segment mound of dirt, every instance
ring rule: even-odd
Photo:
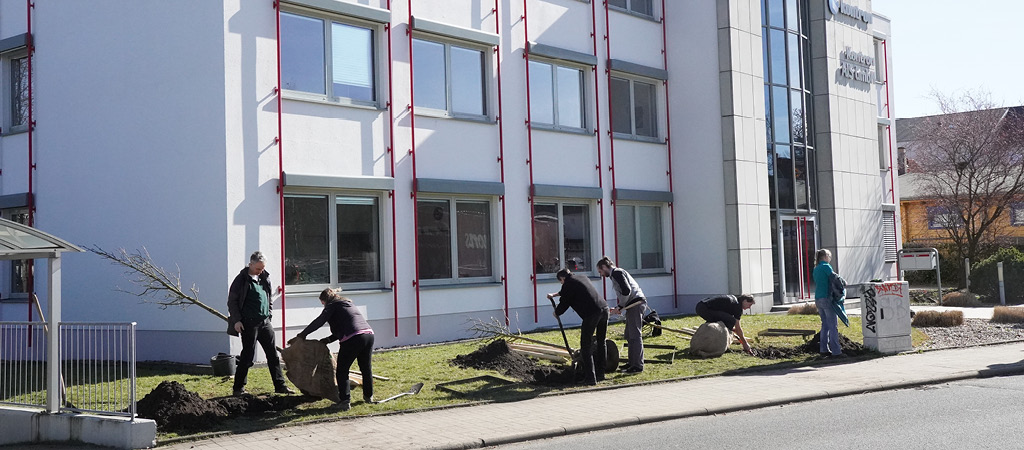
[[[203,399],[199,394],[187,390],[181,383],[174,381],[166,381],[159,384],[156,388],[137,403],[137,412],[140,417],[154,420],[161,431],[199,431],[207,429],[219,422],[229,418],[245,416],[257,416],[265,413],[286,410],[317,399],[305,396],[275,396],[263,397],[247,394],[236,397],[224,397],[212,399]]]
[[[203,429],[227,416],[228,412],[222,405],[203,399],[196,393],[187,390],[181,383],[174,381],[164,381],[142,399],[137,402],[137,411],[139,416],[144,418],[153,419],[161,431],[191,431]]]
[[[538,364],[533,360],[523,355],[513,352],[506,341],[502,339],[498,339],[466,355],[458,355],[450,363],[458,367],[497,371],[511,377],[530,383],[546,385],[564,385],[573,383],[574,371],[569,367],[562,367]]]
[[[764,359],[784,359],[802,356],[818,354],[820,349],[820,332],[809,341],[801,345],[793,347],[766,346],[753,348],[757,356]],[[871,352],[864,348],[862,344],[855,342],[844,336],[840,335],[839,343],[843,353],[852,356],[859,356]]]

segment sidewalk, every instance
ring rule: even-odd
[[[819,367],[804,367],[623,388],[535,398],[530,400],[398,415],[360,418],[301,426],[286,427],[246,434],[224,436],[208,440],[182,443],[162,448],[185,449],[220,449],[303,448],[474,448],[579,433],[614,427],[757,408],[790,403],[964,379],[1024,372],[1024,346],[1018,343],[911,354]]]

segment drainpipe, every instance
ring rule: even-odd
[[[499,35],[499,45],[495,46],[493,50],[495,54],[497,78],[497,96],[498,110],[496,119],[499,129],[499,153],[497,158],[500,168],[500,180],[503,186],[505,182],[505,174],[503,136],[501,64],[500,42],[501,28],[499,13],[499,0],[495,0],[493,11],[495,22],[495,33]],[[504,315],[506,327],[510,324],[509,313],[508,272],[507,243],[507,217],[505,195],[500,195],[499,200],[502,210],[502,249],[503,259],[502,272],[502,283],[504,287]]]
[[[668,159],[668,166],[667,173],[669,184],[669,192],[673,194],[673,201],[668,204],[670,216],[672,259],[671,271],[673,279],[673,308],[678,308],[678,292],[677,283],[675,221],[674,218],[674,199],[672,165],[672,151],[671,130],[670,107],[669,91],[668,80],[664,80],[663,84],[665,91],[666,127],[666,143]],[[661,20],[663,32],[663,45],[662,52],[665,71],[668,72],[667,48],[666,1],[662,0],[662,16]]]
[[[611,173],[611,186],[613,193],[611,202],[613,218],[613,247],[615,259],[618,260],[618,245],[617,222],[616,199],[615,192],[616,188],[615,159],[615,142],[613,128],[613,114],[611,104],[612,93],[611,80],[611,72],[606,65],[608,104],[608,118],[609,128],[607,133],[609,138],[610,164],[608,169]],[[607,0],[604,1],[605,17],[605,31],[604,38],[606,46],[606,56],[607,60],[611,60],[610,45],[610,31],[609,6]]]
[[[387,107],[389,115],[389,127],[387,152],[390,160],[390,172],[393,179],[397,179],[395,171],[394,130],[393,85],[392,28],[390,21],[385,27],[387,38],[388,70],[388,96]],[[392,280],[390,284],[393,294],[394,336],[399,337],[398,287],[397,282],[398,277],[397,238],[397,215],[395,190],[393,188],[388,194],[391,203],[392,247]],[[391,0],[387,0],[387,9],[391,11]]]
[[[28,226],[34,227],[35,202],[34,197],[34,173],[36,166],[34,159],[34,129],[35,125],[33,103],[33,69],[32,64],[34,52],[34,37],[32,33],[32,11],[34,7],[32,0],[26,0],[27,43],[26,41],[27,63],[28,115],[27,119],[28,133],[28,197],[27,201],[28,217]],[[28,321],[33,321],[33,307],[34,295],[34,260],[26,260],[27,275],[26,284],[26,290],[29,294]]]
[[[531,248],[532,262],[531,260],[532,272],[531,278],[533,289],[534,317],[535,323],[539,323],[539,314],[537,286],[536,251],[535,242],[536,238],[534,225],[535,215],[534,174],[532,160],[532,129],[530,81],[529,58],[529,38],[527,12],[527,0],[523,0],[523,13],[521,17],[523,22],[524,36],[524,42],[523,57],[525,64],[526,83],[527,117],[525,123],[527,128],[528,146],[528,158],[526,162],[529,168],[529,175],[530,191],[529,196],[530,210]]]
[[[411,196],[413,205],[414,233],[414,254],[415,274],[413,285],[415,289],[416,307],[416,323],[417,335],[421,334],[420,293],[419,256],[418,240],[417,187],[417,178],[415,126],[415,116],[413,58],[413,38],[411,26],[413,21],[412,10],[412,0],[408,0],[408,18],[406,33],[408,37],[409,53],[409,68],[410,102],[407,106],[410,118],[411,145],[409,153],[411,160],[413,182]]]
[[[278,132],[275,141],[278,151],[279,176],[277,190],[279,199],[280,233],[280,270],[281,276],[278,290],[281,294],[281,321],[282,341],[287,341],[286,318],[285,267],[285,217],[283,181],[284,181],[282,140],[282,120],[283,116],[282,105],[281,60],[281,17],[280,2],[276,1],[272,4],[275,10],[276,30],[277,84],[275,88],[277,108],[277,120]]]
[[[594,77],[595,119],[595,132],[597,151],[597,164],[595,168],[597,171],[599,186],[602,193],[602,198],[598,200],[600,218],[601,240],[601,252],[603,257],[606,252],[605,237],[605,218],[603,196],[602,154],[600,128],[600,111],[599,82],[598,63],[592,69]],[[591,1],[592,11],[592,31],[591,33],[593,54],[599,62],[598,50],[596,16],[596,8],[595,1]],[[607,278],[602,277],[602,298],[607,298]]]

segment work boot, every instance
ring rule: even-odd
[[[349,402],[337,402],[339,403],[334,403],[329,409],[342,412],[349,411],[351,406]]]
[[[275,393],[282,394],[293,394],[296,392],[285,385],[280,385],[282,386],[277,386],[275,389]]]
[[[375,404],[376,402],[372,395],[370,396],[364,396],[363,399],[365,403],[370,404]]]
[[[622,373],[629,374],[635,374],[643,372],[643,370],[644,369],[633,366],[631,366],[626,369],[622,370]]]
[[[243,388],[234,388],[233,391],[232,395],[236,397],[244,395],[249,393]]]

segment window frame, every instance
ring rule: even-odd
[[[658,88],[663,85],[664,81],[621,72],[612,72],[610,78],[629,82],[630,133],[614,132],[614,123],[615,117],[610,114],[609,127],[612,131],[613,138],[655,143],[664,143],[661,136],[662,130],[661,118],[657,110],[662,106],[663,96],[663,90]],[[643,136],[636,133],[636,106],[635,86],[636,82],[652,85],[654,89],[654,103],[652,109],[652,122],[654,126],[654,136]],[[609,110],[614,109],[611,98],[609,98]],[[611,87],[611,79],[608,83]]]
[[[386,57],[381,54],[382,49],[380,43],[384,34],[384,25],[356,17],[326,12],[296,5],[282,4],[281,12],[312,19],[322,20],[324,24],[323,28],[324,38],[324,75],[323,84],[325,94],[286,89],[282,88],[282,98],[291,100],[308,101],[328,104],[376,109],[381,109],[383,91],[381,82],[383,78],[380,69],[381,61],[386,61]],[[370,101],[359,100],[348,97],[339,97],[334,95],[333,80],[333,51],[332,26],[335,23],[372,30],[371,42],[373,46],[371,66],[374,100]]]
[[[482,122],[492,122],[491,80],[493,75],[493,60],[494,54],[493,47],[483,44],[430,33],[413,31],[413,39],[438,44],[444,46],[445,88],[446,110],[417,105],[413,104],[415,115],[466,120]],[[481,52],[482,83],[483,115],[463,113],[453,111],[452,94],[452,64],[451,50],[452,46]],[[415,84],[415,77],[416,69],[413,65],[413,84]],[[416,56],[414,52],[412,58],[415,65]]]
[[[5,302],[25,302],[29,297],[29,292],[14,292],[14,281],[15,277],[14,272],[15,264],[20,262],[24,264],[29,260],[6,260],[2,267],[3,278],[5,283],[3,287],[4,295],[0,296],[0,303]],[[25,225],[25,221],[17,220],[17,215],[28,215],[28,208],[24,206],[19,207],[5,208],[0,211],[0,217]]]
[[[498,274],[500,270],[494,245],[498,237],[495,218],[495,197],[483,195],[455,194],[425,193],[417,193],[416,203],[417,213],[418,214],[419,201],[449,201],[449,227],[451,238],[449,243],[451,263],[451,277],[447,278],[426,279],[419,276],[417,266],[417,279],[420,286],[435,286],[492,283],[498,281]],[[486,203],[490,222],[488,231],[491,268],[491,275],[484,277],[459,277],[458,240],[459,235],[457,206],[459,202]],[[415,230],[417,246],[419,245],[419,230]]]
[[[1010,222],[1011,226],[1020,227],[1024,227],[1024,201],[1020,202],[1015,202],[1010,205]],[[1022,216],[1019,221],[1017,218],[1017,214],[1021,214]]]
[[[596,200],[576,198],[539,198],[534,200],[534,205],[555,205],[558,211],[558,241],[559,269],[566,268],[564,218],[564,206],[586,206],[588,214],[586,222],[588,229],[589,242],[587,244],[591,258],[590,264],[591,270],[573,272],[590,277],[597,276],[595,253],[595,219],[598,214],[595,208]],[[543,273],[537,272],[536,276],[538,280],[555,279],[557,273]],[[535,234],[534,224],[535,218],[531,217],[530,228],[531,236]],[[536,267],[536,261],[531,261],[531,265]]]
[[[660,267],[644,268],[637,267],[633,268],[623,267],[631,273],[642,274],[662,274],[669,273],[669,264],[667,260],[669,250],[666,244],[669,238],[670,224],[667,219],[668,203],[660,202],[626,201],[616,201],[614,207],[617,208],[621,206],[630,206],[634,207],[633,219],[634,227],[634,242],[636,250],[636,260],[638,266],[642,265],[642,248],[640,238],[641,233],[637,232],[640,228],[640,215],[636,213],[638,207],[656,207],[660,208],[660,219],[662,258]],[[618,213],[616,210],[616,215],[618,218]]]
[[[956,212],[950,208],[945,206],[928,206],[926,209],[929,230],[940,230],[948,228],[946,224],[938,223],[937,220],[940,216],[951,216],[956,223],[954,225],[958,228],[963,226],[962,220]]]
[[[329,270],[330,274],[328,283],[289,285],[284,286],[286,293],[300,293],[319,292],[326,288],[341,288],[347,291],[370,290],[387,290],[385,282],[387,275],[385,270],[389,247],[386,246],[384,221],[385,215],[384,201],[388,191],[383,191],[352,189],[324,189],[302,188],[289,188],[285,190],[284,196],[326,196],[329,209],[327,225]],[[338,230],[337,215],[337,197],[349,197],[372,198],[376,201],[378,226],[377,234],[378,240],[378,249],[377,268],[380,281],[372,281],[339,283],[339,260],[337,234]]]
[[[530,124],[532,128],[553,131],[557,131],[581,134],[588,134],[592,132],[589,99],[592,93],[590,84],[586,75],[588,71],[594,70],[593,66],[556,60],[551,58],[537,57],[531,54],[527,63],[533,63],[546,64],[552,67],[552,103],[553,123],[536,122],[532,117]],[[572,69],[580,71],[580,109],[582,127],[574,127],[559,125],[558,80],[558,68]],[[535,95],[532,91],[529,95]]]
[[[16,125],[13,123],[14,119],[14,103],[15,97],[13,84],[14,80],[13,61],[29,57],[27,50],[23,47],[0,54],[0,86],[0,103],[2,103],[0,115],[2,122],[0,122],[0,130],[3,136],[7,135],[20,133],[28,131],[28,117],[25,118],[26,123]]]
[[[647,14],[633,10],[633,5],[637,0],[623,0],[627,3],[625,7],[621,7],[617,5],[614,5],[608,2],[609,9],[625,13],[631,15],[652,20],[655,20],[656,7],[654,0],[639,0],[648,3],[650,6],[651,14]]]

